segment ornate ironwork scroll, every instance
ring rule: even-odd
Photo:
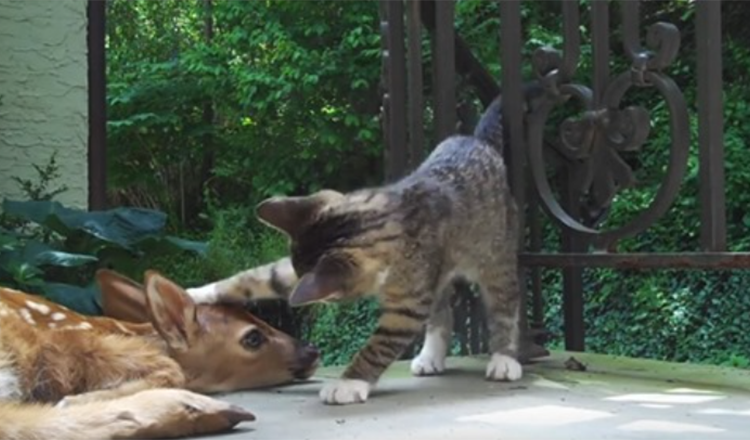
[[[665,213],[676,197],[686,170],[690,135],[687,107],[682,92],[664,71],[675,60],[680,44],[680,33],[674,25],[662,22],[651,25],[646,36],[646,49],[639,42],[639,2],[621,1],[624,48],[630,62],[629,70],[619,73],[597,95],[587,86],[573,82],[580,55],[578,2],[563,2],[565,44],[562,52],[551,48],[538,48],[532,61],[535,74],[545,93],[538,106],[528,114],[527,124],[530,170],[543,204],[554,219],[568,229],[589,238],[596,250],[611,250],[617,241],[645,230]],[[635,184],[633,171],[621,156],[622,152],[639,150],[649,136],[650,116],[648,110],[638,105],[622,108],[623,97],[633,88],[653,87],[662,95],[669,111],[672,143],[666,175],[652,203],[634,219],[616,229],[602,230],[581,220],[608,208],[619,191]],[[559,153],[568,160],[574,177],[570,182],[580,211],[571,213],[564,209],[553,194],[545,170],[543,131],[553,109],[567,100],[577,101],[583,108],[581,117],[569,117],[559,126]]]

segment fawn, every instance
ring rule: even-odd
[[[162,438],[206,433],[229,429],[241,422],[254,420],[254,415],[243,409],[198,393],[208,393],[269,386],[311,376],[317,366],[318,350],[270,326],[236,305],[195,304],[181,287],[156,272],[146,272],[144,287],[114,272],[103,269],[96,274],[102,289],[103,308],[108,317],[87,317],[33,295],[0,287],[0,439],[90,438]]]

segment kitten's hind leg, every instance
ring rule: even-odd
[[[522,378],[522,368],[518,360],[518,353],[520,334],[520,290],[517,267],[517,257],[508,253],[503,253],[487,260],[480,271],[479,282],[487,315],[487,323],[490,336],[489,344],[492,355],[486,371],[486,379],[514,381]]]
[[[427,323],[424,342],[419,353],[411,362],[411,370],[413,375],[418,376],[425,376],[442,374],[445,369],[445,359],[449,350],[452,337],[453,327],[453,315],[450,303],[450,299],[452,291],[452,286],[448,285],[442,294],[440,300],[435,306]]]

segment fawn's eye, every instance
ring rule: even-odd
[[[243,335],[241,342],[242,346],[246,349],[253,350],[259,348],[266,340],[266,339],[263,333],[257,329],[252,329]]]

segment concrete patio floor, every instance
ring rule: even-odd
[[[235,430],[212,438],[270,440],[296,439],[303,440],[360,439],[366,440],[401,439],[488,439],[497,440],[582,439],[750,439],[750,371],[701,365],[678,364],[591,354],[554,352],[551,356],[526,366],[524,379],[514,383],[494,383],[483,380],[486,358],[452,358],[448,360],[448,372],[442,377],[415,378],[410,375],[407,362],[399,362],[391,367],[367,403],[347,406],[325,406],[316,397],[322,381],[337,377],[340,368],[321,369],[313,381],[274,389],[223,395],[223,399],[242,405],[256,414],[257,421],[238,426]],[[565,369],[565,362],[571,355],[588,367],[584,372]]]

